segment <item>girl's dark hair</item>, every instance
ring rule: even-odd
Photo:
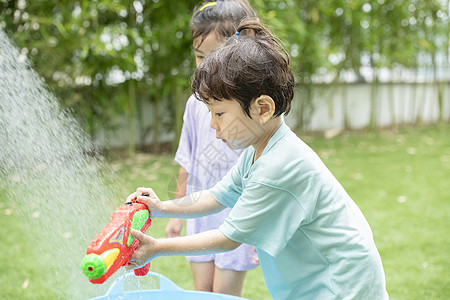
[[[275,117],[289,113],[294,92],[294,77],[289,65],[289,56],[280,43],[257,19],[243,21],[237,29],[237,33],[228,40],[225,46],[207,56],[195,71],[191,85],[193,93],[201,101],[208,103],[212,100],[235,100],[239,102],[243,110],[250,116],[250,106],[255,99],[263,95],[269,96],[275,101]]]
[[[231,37],[236,31],[241,21],[247,18],[256,18],[256,14],[249,4],[247,0],[220,0],[218,1],[206,1],[199,5],[194,10],[193,17],[191,18],[190,27],[192,35],[194,40],[200,37],[200,46],[203,41],[211,32],[215,32],[219,38],[223,38],[225,39]]]

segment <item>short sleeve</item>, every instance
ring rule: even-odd
[[[188,100],[186,106],[183,117],[183,123],[179,142],[177,150],[175,156],[175,161],[189,173],[191,168],[192,143],[193,137],[193,126],[195,126],[193,119],[193,115],[195,112],[192,106],[192,101],[197,101],[191,96]]]
[[[250,244],[265,251],[274,257],[283,250],[294,234],[300,227],[301,223],[307,220],[307,213],[301,204],[295,196],[287,191],[264,183],[252,182],[246,187],[241,196],[225,221],[220,228],[221,232],[229,238],[237,242]]]
[[[238,161],[228,172],[214,187],[210,189],[210,192],[216,200],[223,205],[229,207],[233,207],[241,195],[242,191],[242,181],[240,168],[241,156]]]

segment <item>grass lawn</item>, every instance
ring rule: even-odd
[[[304,140],[315,150],[346,189],[363,212],[372,228],[385,270],[388,290],[391,299],[450,299],[450,236],[448,232],[450,225],[450,124],[443,124],[424,128],[404,129],[397,132],[365,133],[345,134],[329,139],[317,136],[303,136]],[[39,267],[32,260],[34,250],[18,233],[23,221],[16,212],[17,208],[0,196],[0,253],[0,268],[0,299],[49,299],[58,297],[58,290],[54,290],[46,284],[46,278],[41,278]],[[163,200],[174,195],[177,168],[171,156],[138,154],[134,159],[112,159],[109,165],[124,181],[123,197],[139,186],[152,187]],[[185,289],[194,289],[188,262],[182,257],[163,257],[152,261],[152,270],[166,276]],[[247,273],[243,296],[250,299],[271,299],[265,287],[261,272],[259,268]],[[154,219],[149,233],[155,237],[163,237],[167,219]],[[112,212],[104,212],[109,216]]]

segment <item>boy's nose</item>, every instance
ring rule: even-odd
[[[218,131],[218,127],[219,129],[217,122],[213,119],[215,119],[214,116],[211,116],[210,127],[216,130],[217,131]]]

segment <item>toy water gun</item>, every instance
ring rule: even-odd
[[[128,264],[132,255],[138,246],[140,241],[134,239],[130,234],[130,229],[140,230],[141,232],[145,233],[151,223],[150,212],[145,204],[137,203],[135,198],[132,202],[128,202],[115,210],[112,215],[111,222],[104,227],[91,242],[87,249],[87,254],[83,259],[81,263],[81,268],[83,272],[89,279],[89,281],[95,284],[101,284],[106,280],[122,266]],[[135,276],[143,276],[147,274],[150,267],[150,262],[143,267],[134,270]],[[143,194],[145,197],[149,194]]]

